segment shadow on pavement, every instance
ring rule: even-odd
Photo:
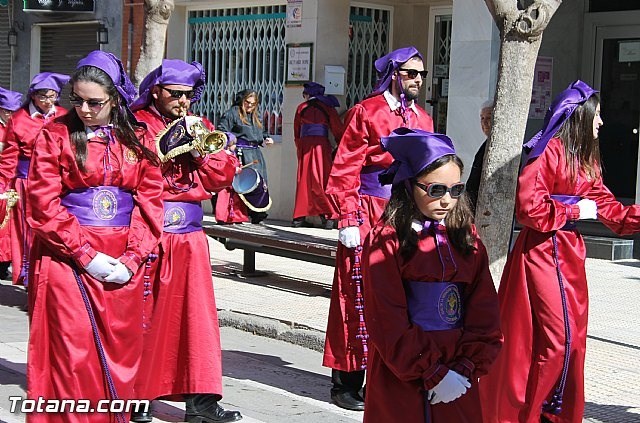
[[[331,377],[287,366],[292,363],[283,360],[279,357],[271,355],[258,354],[235,350],[224,350],[223,357],[223,369],[234,369],[230,371],[224,371],[224,376],[239,379],[245,379],[281,389],[293,394],[323,402],[327,402],[329,398],[329,391],[331,387]],[[243,366],[232,365],[229,352],[246,358]],[[297,380],[309,380],[309,378],[316,379],[321,388],[294,383]],[[279,368],[277,372],[270,371],[264,363]]]
[[[22,286],[10,285],[8,281],[7,284],[0,284],[0,305],[3,306],[14,307],[26,312],[27,298],[27,292]]]
[[[608,423],[636,423],[640,421],[640,414],[628,412],[628,410],[637,406],[629,406],[607,405],[598,404],[587,402],[585,406],[584,418],[588,421],[594,421]]]
[[[4,358],[0,358],[0,386],[15,385],[20,386],[22,390],[26,391],[26,364],[22,363],[15,363],[8,361]]]

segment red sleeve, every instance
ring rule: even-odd
[[[619,235],[628,235],[640,231],[640,205],[635,204],[626,206],[619,202],[604,184],[602,178],[598,177],[595,181],[590,191],[584,197],[594,200],[597,204],[597,209],[598,219],[615,233]]]
[[[441,361],[442,355],[438,346],[429,333],[410,323],[405,293],[402,280],[398,241],[394,231],[388,227],[382,230],[378,227],[373,229],[366,239],[363,254],[363,267],[369,270],[363,273],[364,283],[365,313],[369,342],[374,346],[384,362],[401,381],[423,380],[425,389],[430,389],[442,379],[449,369]]]
[[[561,141],[557,139],[551,139],[543,154],[526,165],[522,170],[519,177],[516,198],[516,217],[519,222],[540,232],[548,232],[560,229],[569,221],[576,220],[579,216],[579,207],[575,205],[567,205],[551,199],[551,194],[571,194],[567,192],[552,192],[557,179],[558,169],[564,169],[564,153]]]
[[[344,132],[344,126],[335,108],[327,107],[328,111],[329,119],[329,123],[330,129],[337,143],[339,142]]]
[[[0,155],[0,192],[4,192],[13,186],[18,160],[19,152],[19,148],[14,127],[14,119],[10,118],[7,124],[6,131],[3,142],[5,147]]]
[[[236,169],[240,164],[237,158],[227,150],[223,150],[213,154],[209,154],[204,157],[194,158],[197,168],[197,172],[205,190],[211,193],[219,191],[230,186],[235,175]]]
[[[450,365],[453,370],[469,378],[482,376],[487,373],[490,366],[496,359],[502,344],[502,334],[500,329],[499,304],[498,298],[490,272],[488,256],[485,247],[478,238],[475,264],[476,268],[474,281],[465,289],[463,301],[465,313],[464,318],[464,329],[461,337],[458,341],[456,349],[456,358]]]
[[[126,266],[135,274],[140,265],[160,242],[163,231],[163,225],[164,207],[162,199],[163,189],[163,180],[160,167],[154,165],[146,159],[142,158],[140,164],[138,183],[134,191],[134,208],[128,235],[127,248],[119,259]],[[146,133],[141,139],[146,147],[154,151],[154,143],[152,138]]]
[[[298,106],[294,117],[294,141],[297,147],[299,144],[301,125],[301,114],[307,105],[306,101]]]

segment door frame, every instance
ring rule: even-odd
[[[631,37],[636,37],[640,38],[640,10],[635,11],[614,12],[592,13],[586,13],[584,21],[583,46],[582,69],[582,79],[596,89],[600,89],[602,66],[602,56],[603,40],[611,38],[620,38],[624,37],[631,31]],[[636,182],[635,203],[640,205],[640,150],[636,167]],[[639,149],[640,147],[640,137],[639,139]]]
[[[453,16],[453,8],[452,4],[447,6],[433,6],[429,7],[428,35],[427,46],[427,52],[432,52],[435,40],[435,22],[436,16],[449,15]],[[425,88],[427,102],[432,99],[432,87],[434,56],[433,52],[428,54],[426,54],[426,65],[425,69],[429,71],[429,76],[426,81],[423,81]],[[433,107],[431,103],[425,102],[425,108],[430,115],[433,115]]]

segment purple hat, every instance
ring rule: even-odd
[[[393,72],[397,70],[401,65],[413,57],[418,57],[424,61],[423,57],[415,47],[410,46],[408,47],[400,48],[391,52],[375,61],[375,65],[378,75],[378,79],[374,90],[371,95],[379,94],[389,88]]]
[[[555,98],[546,113],[542,130],[540,131],[524,145],[526,156],[524,163],[541,155],[550,140],[555,135],[565,122],[573,113],[578,106],[584,103],[594,94],[598,92],[582,81],[578,80],[571,84]]]
[[[429,165],[439,158],[448,155],[456,154],[453,144],[450,138],[442,134],[433,133],[419,129],[413,129],[403,127],[395,129],[388,137],[380,138],[383,150],[390,152],[394,159],[394,163],[380,175],[380,181],[383,186],[391,183],[396,184],[415,177]]]
[[[164,59],[161,65],[152,71],[144,78],[139,87],[140,95],[131,106],[134,111],[145,107],[152,102],[151,92],[153,87],[157,85],[183,85],[193,87],[194,94],[191,100],[192,103],[199,100],[203,92],[206,81],[206,75],[202,65],[198,62],[194,61],[190,64],[178,59]]]
[[[331,95],[324,95],[325,90],[324,86],[318,83],[314,82],[304,83],[304,88],[303,93],[317,99],[321,102],[330,107],[338,107],[340,106],[339,102],[335,96]]]
[[[136,90],[125,71],[121,61],[112,53],[96,50],[91,52],[77,63],[76,69],[85,66],[92,66],[102,70],[110,77],[116,88],[122,97],[126,105],[129,105],[136,95]]]
[[[22,103],[22,95],[21,93],[5,89],[0,86],[0,108],[12,111],[16,111],[21,107]]]
[[[29,87],[28,92],[29,97],[33,92],[40,90],[52,90],[60,93],[65,84],[69,83],[70,76],[63,74],[48,72],[43,72],[34,76]]]

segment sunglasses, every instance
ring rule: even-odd
[[[80,97],[73,93],[69,97],[69,103],[74,107],[81,108],[85,102],[91,111],[96,112],[100,111],[104,106],[104,105],[110,101],[110,98],[102,101],[94,100],[95,99],[86,100]]]
[[[415,79],[418,75],[419,74],[420,75],[422,79],[426,78],[428,74],[428,70],[419,71],[415,69],[411,69],[399,68],[398,71],[406,72],[408,77],[411,79]]]
[[[163,86],[161,86],[161,88],[169,93],[171,98],[178,99],[180,99],[184,95],[186,99],[191,99],[193,98],[195,94],[194,90],[185,91],[172,89],[169,89]]]
[[[457,183],[449,187],[444,184],[439,183],[423,184],[416,181],[415,185],[425,192],[429,197],[434,198],[440,198],[444,197],[448,192],[452,198],[458,198],[464,193],[465,189],[465,183]]]

